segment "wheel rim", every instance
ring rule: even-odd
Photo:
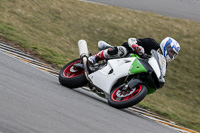
[[[77,68],[73,66],[75,64],[80,62],[82,60],[77,61],[72,63],[64,69],[63,74],[63,76],[67,78],[71,78],[79,76],[83,74],[84,74],[84,70],[82,69]]]
[[[137,87],[130,89],[132,90],[128,90],[125,92],[123,92],[118,88],[112,93],[111,98],[113,101],[120,102],[126,101],[130,99],[131,99],[136,96],[140,93],[142,89],[142,85],[138,84],[140,85],[135,86]]]

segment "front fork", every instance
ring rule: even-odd
[[[124,91],[130,90],[136,86],[136,85],[140,84],[144,84],[140,79],[132,78],[131,80],[126,83],[126,81],[125,79],[125,83],[124,83],[118,87],[120,90],[126,92]]]

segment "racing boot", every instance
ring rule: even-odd
[[[110,48],[114,47],[104,41],[99,41],[98,43],[98,47],[100,51]]]
[[[95,55],[94,56],[90,56],[88,59],[90,64],[93,65],[97,63],[101,60],[102,60],[106,59],[104,54],[104,50],[101,51]]]

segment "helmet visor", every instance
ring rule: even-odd
[[[171,47],[170,43],[166,45],[168,46],[166,47],[167,51],[168,54],[171,59],[175,59],[177,55],[176,51]]]

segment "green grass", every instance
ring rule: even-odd
[[[24,48],[33,51],[33,54],[48,62],[52,63],[60,68],[65,64],[71,60],[79,57],[78,54],[77,41],[80,39],[85,39],[88,43],[90,51],[94,53],[98,52],[97,45],[98,40],[104,40],[113,45],[120,45],[130,37],[142,38],[149,37],[153,38],[160,43],[163,38],[169,36],[174,38],[181,44],[181,51],[177,59],[169,64],[167,70],[166,83],[164,87],[155,93],[147,96],[140,104],[140,105],[176,122],[176,123],[195,130],[200,131],[200,66],[200,39],[200,23],[194,22],[187,20],[166,17],[157,15],[152,13],[148,13],[109,6],[98,5],[74,0],[53,0],[50,2],[47,0],[0,0],[0,36],[2,36],[8,40],[15,42]]]

